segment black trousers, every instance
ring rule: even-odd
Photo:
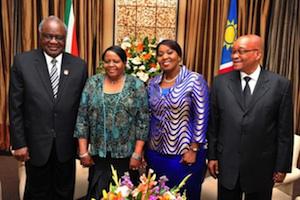
[[[95,198],[96,200],[100,200],[102,197],[102,190],[104,189],[108,192],[110,182],[114,184],[112,178],[111,165],[113,166],[115,170],[117,170],[119,180],[122,176],[123,176],[125,172],[129,172],[130,178],[135,186],[138,182],[139,177],[139,173],[137,170],[133,171],[134,170],[129,170],[129,167],[130,157],[126,158],[111,158],[110,153],[108,153],[106,158],[101,158],[97,156],[93,156],[93,161],[94,159],[95,164],[89,168],[89,182],[88,193],[86,197],[86,200],[90,200],[91,198]]]
[[[244,192],[245,196],[245,200],[271,200],[272,198],[272,192],[273,186],[274,184],[267,185],[261,190],[256,192],[250,193],[249,193],[242,191],[240,184],[239,177],[236,186],[232,190],[228,189],[223,186],[218,182],[218,200],[242,200],[242,195]]]
[[[55,145],[53,145],[50,157],[46,164],[42,166],[36,166],[32,165],[29,161],[25,163],[26,169],[26,182],[24,196],[24,200],[73,200],[74,189],[75,179],[75,158],[63,163],[58,161],[56,152]]]

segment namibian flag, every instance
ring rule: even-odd
[[[225,29],[224,44],[222,50],[222,55],[221,64],[219,70],[219,74],[225,73],[233,70],[233,65],[231,57],[233,43],[236,39],[237,35],[237,0],[231,0],[228,14],[227,21]]]
[[[67,26],[67,34],[65,51],[72,54],[73,55],[77,56],[79,55],[77,41],[76,32],[75,19],[73,9],[73,5],[72,0],[66,0],[65,17],[64,21]]]

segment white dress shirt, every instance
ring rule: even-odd
[[[49,74],[50,75],[53,64],[50,62],[54,59],[56,59],[57,63],[56,62],[57,71],[60,78],[61,67],[62,61],[62,53],[58,55],[58,56],[54,58],[50,56],[45,52],[44,53],[46,60],[47,65]]]
[[[244,72],[240,71],[241,81],[242,90],[244,90],[246,84],[246,80],[245,82],[244,77],[248,76],[249,77],[251,78],[248,83],[250,88],[251,94],[253,94],[254,89],[258,80],[260,72],[261,72],[261,68],[259,65],[256,70],[252,73],[251,74],[247,74]]]

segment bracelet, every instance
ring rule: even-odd
[[[142,159],[141,155],[137,153],[133,152],[131,158],[135,159],[136,160],[141,161]]]
[[[82,154],[77,155],[80,157],[78,158],[83,158],[89,155],[89,152],[88,151]]]

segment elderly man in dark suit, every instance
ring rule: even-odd
[[[13,154],[18,161],[26,161],[26,172],[27,176],[25,190],[24,199],[52,199],[73,199],[75,176],[75,163],[76,147],[73,134],[81,93],[87,77],[87,70],[86,63],[81,59],[64,52],[66,35],[66,27],[62,21],[54,16],[50,16],[42,21],[39,27],[41,48],[20,54],[15,56],[11,72],[9,96],[10,131]]]
[[[262,42],[260,37],[256,35],[245,35],[237,39],[233,46],[232,57],[233,61],[234,71],[216,77],[213,84],[211,94],[211,117],[208,135],[208,140],[209,150],[208,157],[209,159],[208,168],[212,176],[218,179],[218,198],[222,200],[241,200],[244,192],[246,200],[271,200],[272,192],[272,188],[275,183],[283,181],[287,172],[291,171],[293,130],[291,84],[286,78],[265,70],[259,65],[262,54]]]

